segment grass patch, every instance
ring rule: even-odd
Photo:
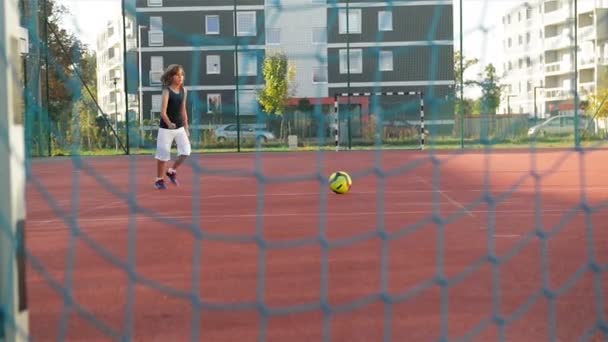
[[[536,149],[571,148],[575,147],[573,135],[565,137],[552,137],[533,139],[523,138],[497,141],[474,139],[465,139],[461,142],[461,139],[448,137],[427,140],[425,144],[425,150],[452,150],[461,149],[462,142],[465,150],[472,150],[489,148],[498,149],[515,149],[532,148]],[[383,141],[380,145],[372,141],[352,141],[352,150],[374,150],[381,149],[385,150],[418,149],[420,145],[418,140],[407,140]],[[239,152],[286,152],[291,151],[286,143],[278,142],[264,143],[259,148],[253,143],[243,143]],[[201,147],[193,146],[192,153],[231,153],[238,152],[236,141],[226,143],[215,143],[210,146]],[[331,151],[336,150],[333,141],[326,141],[322,145],[308,141],[300,141],[297,151]],[[114,156],[125,155],[124,151],[113,149],[85,150],[80,151],[75,155],[84,156]],[[603,148],[608,140],[592,137],[584,137],[580,143],[581,148]],[[129,152],[134,155],[154,155],[155,147],[148,146],[143,148],[137,147],[132,147]],[[53,156],[71,156],[70,149],[53,149]],[[343,143],[342,147],[347,147]]]

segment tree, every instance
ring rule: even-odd
[[[97,127],[96,119],[98,108],[90,97],[83,83],[81,92],[82,97],[78,104],[78,112],[81,116],[78,121],[80,126],[81,136],[81,140],[80,144],[87,149],[92,149],[106,147],[102,145],[101,138],[102,131]],[[97,91],[96,58],[95,52],[91,51],[85,51],[81,63],[81,68],[80,72],[87,87],[92,94],[96,97]]]
[[[481,102],[481,114],[488,114],[495,115],[499,106],[502,92],[504,86],[500,84],[500,79],[496,72],[496,68],[490,63],[485,68],[485,77],[480,81],[467,81],[467,84],[474,84],[480,86],[482,91]]]
[[[289,64],[287,56],[281,52],[275,52],[267,55],[264,62],[263,73],[265,81],[265,85],[259,96],[259,101],[264,111],[271,115],[281,115],[280,133],[279,135],[281,139],[284,138],[285,112],[289,96],[293,96],[295,91],[294,83],[295,75],[295,68]]]
[[[81,42],[78,37],[61,26],[61,19],[69,15],[69,11],[55,0],[38,1],[39,9],[39,26],[41,39],[46,40],[44,46],[48,46],[48,63],[45,67],[47,72],[42,72],[42,92],[49,97],[42,96],[42,104],[48,111],[51,125],[55,128],[55,133],[60,140],[70,135],[70,125],[76,122],[81,123],[90,121],[75,120],[72,113],[82,113],[83,107],[82,100],[86,101],[86,106],[90,110],[92,106],[96,109],[89,93],[83,87],[85,83],[95,97],[95,86],[96,82],[95,58],[86,45]]]
[[[589,95],[589,113],[595,117],[604,118],[608,117],[608,88],[598,89],[597,92]]]
[[[289,65],[287,57],[283,52],[277,52],[266,56],[263,68],[263,73],[265,81],[265,86],[261,92],[259,97],[259,101],[266,113],[280,115],[284,114],[290,91],[291,84],[294,77],[294,70]]]
[[[461,53],[460,51],[454,51],[454,68],[455,90],[455,94],[456,98],[454,104],[455,102],[455,113],[461,113],[463,108],[465,115],[471,113],[472,106],[470,106],[470,100],[465,99],[463,104],[460,98],[461,84],[461,67],[460,63]],[[478,63],[480,61],[476,58],[469,58],[463,57],[462,73],[464,74],[468,68]],[[465,81],[463,81],[464,88],[469,84]]]

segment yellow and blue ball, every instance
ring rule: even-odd
[[[329,180],[329,186],[332,191],[337,194],[344,194],[348,192],[352,186],[352,180],[349,174],[343,171],[336,171],[330,175]]]

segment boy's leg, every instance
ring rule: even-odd
[[[170,160],[170,152],[171,146],[173,139],[173,132],[167,129],[159,128],[157,139],[157,145],[155,157],[157,161],[157,177],[155,183],[155,187],[158,189],[166,189],[166,186],[164,182],[164,176],[166,167],[166,163]]]
[[[178,129],[175,138],[176,143],[178,152],[178,157],[171,168],[167,172],[167,176],[169,177],[173,184],[178,185],[177,176],[177,170],[183,163],[191,153],[191,147],[190,143],[189,138],[184,128],[183,128]]]

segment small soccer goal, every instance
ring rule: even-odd
[[[394,92],[364,92],[338,93],[334,94],[334,114],[332,126],[336,151],[351,149],[355,146],[384,148],[388,147],[423,150],[428,132],[425,128],[424,96],[422,91],[398,91]]]

